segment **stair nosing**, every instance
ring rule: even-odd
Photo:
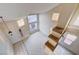
[[[54,51],[55,47],[50,43],[48,41],[45,44],[50,50]],[[48,44],[50,44],[48,45]],[[47,44],[48,43],[48,44]],[[50,46],[49,46],[50,45]],[[53,48],[52,48],[53,47]]]
[[[54,35],[50,34],[48,37],[55,41],[56,42],[60,41],[59,40],[59,38],[55,37]],[[50,37],[50,35],[52,35],[54,37]]]

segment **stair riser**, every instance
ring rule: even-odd
[[[50,48],[49,49],[46,45],[45,48],[45,53],[48,54],[52,55],[53,53],[52,49],[51,51]]]
[[[57,42],[53,41],[55,40],[49,39],[49,43],[51,44],[55,47],[57,44]]]
[[[60,38],[61,34],[58,33],[54,31],[53,30],[52,35],[53,35],[59,38]]]

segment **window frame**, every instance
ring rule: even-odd
[[[32,23],[37,23],[37,29],[38,30],[30,31],[30,26],[29,29],[30,32],[31,34],[39,31],[39,14],[29,14],[27,17],[27,18],[28,19],[28,16],[35,15],[37,15],[37,21],[29,23],[29,21],[27,20],[28,22],[28,26],[29,25]]]

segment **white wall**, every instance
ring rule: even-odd
[[[59,13],[60,14],[59,18],[57,26],[58,25],[60,27],[65,27],[65,26],[69,19],[72,14],[72,12],[76,9],[77,5],[78,4],[61,4],[51,10],[49,12],[50,18],[52,18],[52,14],[55,13]]]
[[[41,13],[43,14],[39,14],[39,25],[40,31],[46,35],[50,35],[47,33],[49,33],[49,29],[55,25],[54,23],[49,17],[48,13]]]
[[[71,28],[79,29],[79,26],[74,25],[74,23],[77,19],[79,16],[79,6],[75,13],[69,25],[70,29]]]
[[[53,3],[44,3],[46,4],[42,3],[9,3],[11,4],[6,3],[2,3],[1,5],[0,3],[0,15],[4,17],[6,19],[7,18],[7,20],[14,20],[14,18],[23,17],[21,16],[26,16],[28,14],[39,13],[42,12],[40,13],[45,12],[51,9],[52,8],[53,8],[57,5],[59,4]],[[41,7],[41,8],[38,7],[42,6]],[[7,17],[5,17],[6,15]]]
[[[22,40],[22,38],[25,37],[28,35],[29,35],[29,30],[27,22],[26,17],[22,17],[24,20],[25,25],[23,27],[19,27],[17,23],[17,21],[21,19],[21,18],[16,19],[18,20],[12,21],[8,21],[6,22],[9,28],[12,32],[13,35],[12,36],[8,35],[8,31],[6,27],[5,26],[5,31],[10,39],[11,39],[11,41],[13,44],[17,42]],[[21,29],[23,34],[23,37],[22,36],[21,35],[19,31],[19,29]]]
[[[67,32],[69,31],[69,33],[74,35],[78,38],[70,45],[68,45],[64,43],[64,39],[62,39],[60,43],[66,48],[73,52],[73,53],[78,54],[79,54],[79,26],[75,26],[74,27],[73,22],[75,22],[75,21],[79,15],[79,6],[78,8],[72,19],[72,21],[70,23],[69,28]],[[72,39],[73,39],[73,38],[72,37]]]
[[[66,24],[70,17],[72,13],[76,8],[77,4],[61,4],[57,6],[46,13],[43,13],[39,14],[39,20],[40,24],[39,22],[40,26],[40,31],[47,35],[49,35],[48,32],[49,34],[49,30],[52,26],[52,28],[57,25],[57,26],[64,27],[65,27]],[[58,22],[56,22],[52,21],[52,14],[55,13],[60,13],[59,19]]]
[[[13,54],[13,44],[21,40],[26,38],[26,37],[30,35],[28,26],[27,21],[25,16],[24,18],[22,16],[21,18],[17,18],[17,20],[11,21],[7,21],[6,23],[9,28],[12,32],[13,35],[11,37],[8,33],[8,31],[9,31],[5,25],[1,22],[0,23],[0,54]],[[22,17],[24,20],[25,21],[25,25],[24,26],[20,28],[17,23],[17,21],[21,19]],[[22,31],[24,36],[22,37],[20,34],[19,29],[23,30]]]

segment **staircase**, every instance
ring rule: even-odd
[[[45,44],[45,47],[47,54],[52,54],[58,44],[60,38],[61,38],[63,30],[65,29],[57,26],[55,28],[51,30],[49,36],[48,35],[49,39]]]

